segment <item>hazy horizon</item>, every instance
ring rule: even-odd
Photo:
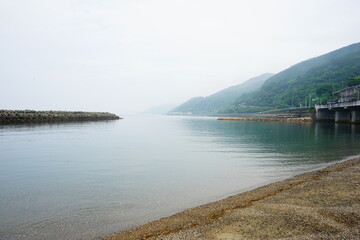
[[[277,73],[301,61],[318,56],[359,41],[360,33],[355,27],[360,25],[360,2],[355,0],[285,1],[132,1],[30,1],[20,0],[8,1],[0,0],[0,60],[2,67],[0,74],[1,86],[0,109],[69,110],[98,111],[108,111],[121,115],[141,112],[154,106],[179,104],[194,96],[206,96],[264,73]]]

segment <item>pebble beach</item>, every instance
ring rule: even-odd
[[[178,213],[172,216],[160,219],[132,229],[103,238],[105,240],[125,240],[137,239],[168,240],[214,239],[219,240],[252,239],[360,239],[360,157],[331,165],[323,169],[298,175],[292,178],[274,183],[215,202],[210,203]]]

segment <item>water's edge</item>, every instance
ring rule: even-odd
[[[274,182],[243,192],[233,195],[217,201],[211,202],[192,208],[187,209],[170,216],[161,218],[119,233],[102,237],[103,240],[130,240],[155,238],[159,236],[163,236],[181,231],[202,225],[210,224],[222,216],[227,212],[235,209],[249,207],[255,202],[265,199],[269,197],[290,189],[298,185],[308,181],[316,180],[332,171],[338,171],[360,164],[360,155],[354,155],[335,162],[322,164],[323,166],[310,171],[307,171],[296,175],[286,179]]]
[[[204,204],[213,202],[272,183],[290,178],[298,174],[322,168],[347,157],[359,154],[360,144],[360,126],[348,124],[268,122],[219,121],[214,118],[161,116],[129,116],[124,120],[118,121],[36,124],[0,125],[0,182],[0,239],[19,240],[65,239],[70,240],[99,238],[124,231]]]

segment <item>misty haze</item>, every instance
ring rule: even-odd
[[[262,0],[228,1],[199,0],[189,1],[166,0],[143,1],[90,1],[0,0],[0,82],[0,239],[8,240],[83,239],[156,239],[359,239],[360,119],[360,30],[359,0],[309,1]]]

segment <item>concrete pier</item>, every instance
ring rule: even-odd
[[[360,123],[360,111],[353,110],[352,112],[351,110],[351,123]]]
[[[316,121],[334,121],[338,123],[360,123],[360,100],[356,100],[354,101],[340,102],[332,103],[321,105],[315,105],[316,113]]]
[[[327,109],[319,109],[316,113],[316,120],[319,121],[334,121],[335,119],[335,112]]]
[[[335,122],[340,123],[349,123],[351,120],[351,116],[350,111],[336,111],[335,114]]]

